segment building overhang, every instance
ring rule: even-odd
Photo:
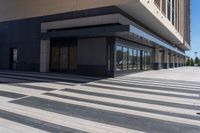
[[[139,0],[136,2],[130,2],[125,4],[119,5],[117,6],[121,9],[127,13],[127,14],[136,19],[150,29],[160,36],[174,44],[178,47],[184,50],[189,50],[190,48],[190,46],[189,45],[185,45],[184,39],[183,38],[173,25],[162,12],[163,11],[160,11],[156,5],[155,5],[153,0]]]
[[[181,55],[185,56],[185,53],[172,46],[172,45],[165,41],[157,38],[151,34],[148,33],[143,31],[135,26],[131,25],[113,25],[109,26],[91,27],[84,28],[72,29],[59,31],[53,30],[50,32],[45,32],[41,33],[41,38],[44,39],[56,38],[63,37],[69,37],[67,38],[74,37],[79,37],[77,38],[86,37],[119,37],[127,39],[130,38],[135,38],[135,36],[137,36],[148,41],[155,46],[157,46],[168,49],[177,53]]]

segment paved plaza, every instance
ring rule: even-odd
[[[185,67],[165,70],[143,72],[115,78],[103,79],[81,76],[71,75],[24,72],[20,72],[0,71],[0,133],[81,133],[200,133],[200,109],[200,68]]]

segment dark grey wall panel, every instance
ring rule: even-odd
[[[78,42],[78,48],[77,46],[78,52],[78,71],[81,75],[82,74],[98,76],[106,76],[107,74],[107,39],[105,38],[87,38],[83,39],[79,39]]]
[[[106,38],[89,38],[87,39],[79,39],[78,42],[78,64],[81,65],[96,65],[94,66],[106,65]]]

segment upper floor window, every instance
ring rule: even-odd
[[[172,24],[175,25],[175,0],[172,0]]]
[[[161,0],[154,0],[155,3],[158,7],[160,9]]]
[[[165,16],[166,14],[166,0],[162,0],[162,11],[164,14]]]
[[[167,0],[167,17],[170,21],[171,19],[171,0]]]

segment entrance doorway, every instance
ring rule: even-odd
[[[10,70],[16,70],[17,68],[17,62],[18,54],[18,50],[15,48],[11,48],[10,51]]]
[[[77,47],[73,46],[69,46],[71,47],[51,47],[51,71],[64,72],[74,72],[77,68]]]
[[[50,64],[50,70],[54,72],[75,72],[77,69],[77,46],[75,45],[67,44],[65,40],[65,42],[61,41],[58,41],[58,43],[53,43],[54,41],[52,42],[51,47]]]

